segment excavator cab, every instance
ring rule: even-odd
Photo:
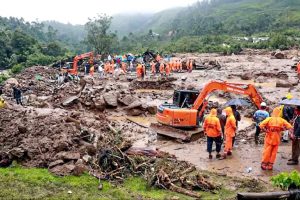
[[[197,98],[199,94],[199,91],[193,90],[176,90],[174,91],[173,100],[173,104],[178,107],[181,108],[191,108]]]

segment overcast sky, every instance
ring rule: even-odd
[[[169,8],[183,6],[187,6],[197,1],[198,0],[0,0],[0,16],[9,17],[9,16],[18,17],[23,17],[27,21],[35,21],[37,18],[39,21],[48,20],[56,20],[64,23],[81,24],[87,23],[88,17],[93,17],[97,15],[97,13],[106,13],[110,15],[121,13],[130,13],[135,12],[142,13],[147,12],[145,13],[157,12]]]

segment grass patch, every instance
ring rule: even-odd
[[[115,186],[106,181],[102,181],[103,187],[101,191],[97,190],[99,183],[97,179],[86,174],[79,177],[74,176],[58,177],[49,173],[47,169],[42,169],[32,168],[30,169],[18,167],[13,167],[9,168],[0,168],[0,199],[125,199],[123,200],[132,199],[170,199],[175,196],[179,197],[181,199],[191,199],[189,197],[169,191],[161,190],[147,187],[146,181],[140,178],[128,178],[123,185]],[[72,191],[72,194],[68,194],[68,191]]]
[[[101,191],[97,189],[99,184],[97,179],[86,174],[78,177],[76,176],[72,176],[60,177],[50,174],[47,169],[31,168],[24,168],[17,166],[7,168],[0,168],[0,199],[51,199],[49,200],[64,199],[117,199],[125,200],[134,199],[162,199],[167,200],[176,197],[183,200],[195,199],[190,197],[170,191],[149,187],[144,179],[137,177],[132,177],[125,180],[124,184],[115,186],[106,181],[102,181],[103,187]],[[253,187],[253,191],[257,191],[259,187],[261,191],[267,190],[259,184],[248,186],[252,181],[235,179],[228,177],[219,176],[209,172],[202,172],[210,177],[211,181],[221,184],[221,189],[215,191],[215,194],[199,191],[203,199],[220,199],[224,200],[231,199],[235,199],[237,192],[248,191]],[[231,189],[226,186],[231,185],[238,189]],[[68,194],[68,190],[72,192],[72,194]]]

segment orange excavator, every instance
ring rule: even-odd
[[[263,101],[263,99],[254,86],[250,84],[246,84],[230,83],[222,81],[212,81],[205,85],[201,92],[197,91],[185,90],[175,90],[173,97],[173,104],[166,103],[159,106],[157,113],[156,118],[159,123],[150,124],[152,129],[159,134],[179,139],[183,141],[189,141],[192,135],[201,132],[200,123],[203,119],[204,112],[208,102],[205,98],[211,93],[218,90],[248,96],[257,107],[260,108],[260,105]]]
[[[94,59],[94,53],[92,52],[88,52],[80,55],[75,56],[74,60],[73,61],[73,65],[72,69],[68,69],[67,72],[72,75],[78,75],[78,61],[82,59],[90,57],[89,58],[89,62],[92,66]]]

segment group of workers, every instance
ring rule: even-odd
[[[279,146],[283,135],[287,133],[292,140],[292,158],[288,161],[287,165],[297,165],[299,161],[298,160],[300,153],[300,107],[295,108],[288,106],[279,106],[273,109],[271,117],[267,111],[267,106],[265,102],[261,102],[261,108],[254,113],[253,118],[256,124],[255,143],[258,144],[258,138],[261,131],[265,132],[263,155],[262,154],[261,166],[262,170],[272,170],[275,162]],[[209,159],[213,159],[212,152],[212,148],[214,141],[216,146],[216,158],[222,159],[226,159],[226,157],[232,155],[232,150],[235,136],[237,131],[238,123],[241,117],[235,114],[235,106],[233,107],[228,107],[223,110],[225,116],[215,109],[211,110],[209,115],[204,119],[203,128],[207,138],[207,150],[209,154]],[[224,154],[220,154],[223,141],[222,138],[226,139],[225,140]],[[289,93],[286,98],[292,99],[292,97]],[[287,139],[283,137],[283,142]]]

